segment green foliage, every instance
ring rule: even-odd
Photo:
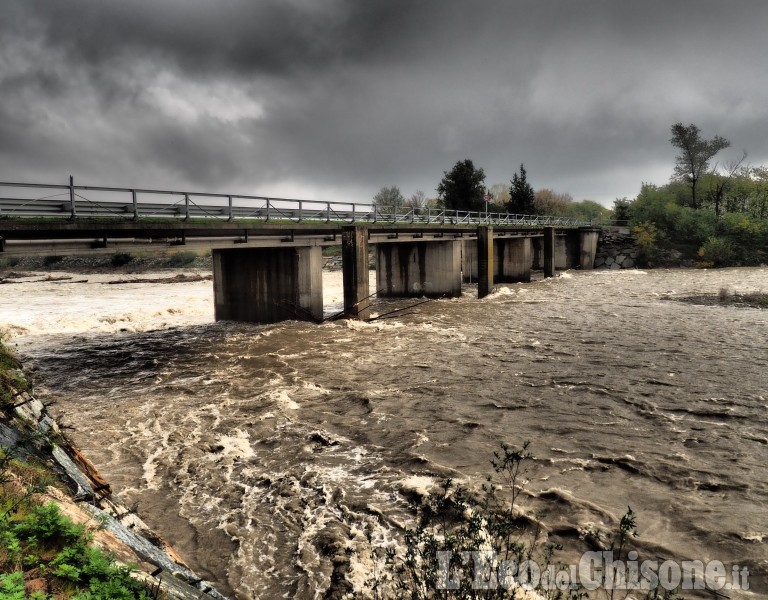
[[[631,218],[631,202],[626,198],[617,198],[614,202],[612,219],[615,225],[624,225],[628,224]]]
[[[131,262],[134,258],[132,254],[124,252],[119,252],[112,255],[110,261],[111,265],[115,267],[123,266]]]
[[[509,199],[507,207],[508,211],[513,214],[524,214],[529,215],[536,214],[535,197],[535,193],[532,187],[527,181],[527,173],[523,164],[520,164],[520,173],[514,173],[511,181],[511,185],[509,191]]]
[[[35,506],[24,516],[17,515],[0,520],[0,537],[6,550],[0,563],[0,569],[6,574],[0,575],[0,598],[39,598],[45,600],[52,597],[39,592],[35,595],[27,596],[24,589],[25,573],[33,571],[36,578],[45,578],[46,586],[58,598],[90,599],[105,598],[121,600],[147,599],[151,597],[144,586],[130,576],[131,568],[116,565],[112,559],[97,548],[90,546],[90,538],[82,525],[76,525],[68,518],[63,515],[55,502],[42,506]]]
[[[168,257],[168,265],[175,268],[187,266],[191,265],[198,257],[197,253],[193,251],[180,251],[172,254]]]
[[[653,223],[647,222],[643,222],[632,228],[632,234],[636,244],[640,251],[638,258],[638,262],[644,266],[653,266],[659,254],[658,242],[659,238],[659,233],[657,228]]]
[[[437,191],[446,209],[455,210],[482,211],[485,206],[484,198],[485,192],[484,182],[485,176],[483,169],[476,168],[471,160],[467,159],[455,164],[451,171],[445,172],[443,178],[437,187]]]

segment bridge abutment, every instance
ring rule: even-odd
[[[316,246],[301,247],[230,249],[213,249],[213,260],[215,319],[267,323],[291,320],[320,321],[323,317],[322,264],[321,248]]]
[[[376,244],[376,270],[377,290],[378,296],[400,296],[457,297],[461,295],[461,254],[460,241],[450,240],[446,241],[419,241]]]

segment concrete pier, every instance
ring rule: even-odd
[[[579,267],[583,270],[589,270],[594,269],[594,266],[600,229],[598,228],[584,227],[579,229],[580,238],[579,243],[580,248]]]
[[[320,246],[302,247],[232,249],[213,249],[214,301],[216,320],[231,320],[264,323],[270,323],[293,319],[298,320],[321,321],[323,317],[322,272],[322,259]]]
[[[477,231],[477,254],[478,276],[478,298],[482,298],[490,294],[494,284],[494,251],[493,228],[485,226],[480,226]]]
[[[512,283],[517,282],[527,282],[531,280],[532,250],[531,238],[525,237],[515,237],[505,238],[494,239],[495,261],[495,269],[494,278],[496,282]]]
[[[342,232],[343,288],[344,292],[344,314],[347,318],[366,319],[370,316],[370,302],[368,256],[368,231],[366,227],[354,226],[344,226]]]
[[[544,277],[554,277],[556,268],[556,235],[554,227],[544,227],[544,236],[542,244],[543,262]]]
[[[379,296],[398,296],[457,297],[461,295],[461,255],[460,242],[455,240],[447,241],[401,241],[394,243],[381,243],[376,245],[376,255],[377,291]]]
[[[556,236],[556,269],[563,270],[572,269],[578,267],[580,263],[581,235],[578,229],[567,230],[564,234]]]

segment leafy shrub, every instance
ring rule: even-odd
[[[112,266],[117,267],[123,266],[129,263],[133,260],[133,254],[123,252],[119,252],[112,255],[110,262]]]
[[[147,599],[151,597],[144,586],[130,576],[131,568],[116,565],[112,559],[97,548],[90,546],[90,538],[82,525],[76,525],[62,513],[54,502],[43,506],[35,506],[22,518],[3,518],[0,522],[0,539],[7,550],[0,565],[0,569],[6,573],[0,576],[0,598],[27,598],[24,587],[25,573],[34,570],[36,576],[45,578],[47,588],[53,590],[55,597],[90,598],[106,598],[118,600]],[[38,592],[28,597],[46,600],[51,596]]]
[[[193,263],[198,256],[196,252],[192,251],[181,251],[171,254],[168,258],[168,262],[169,266],[174,267],[180,267],[187,266]]]
[[[736,251],[733,243],[729,240],[725,238],[712,236],[706,240],[704,244],[698,251],[698,255],[701,260],[699,264],[700,267],[712,266],[719,267],[726,266],[734,264],[736,257]]]
[[[659,233],[657,227],[653,223],[643,222],[632,228],[632,234],[639,251],[638,262],[644,266],[652,266],[658,257],[659,253],[658,245]]]

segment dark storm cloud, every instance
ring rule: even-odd
[[[198,187],[223,191],[279,192],[367,201],[380,186],[398,184],[407,194],[419,188],[431,195],[444,170],[466,157],[485,169],[490,183],[507,180],[523,161],[534,185],[607,201],[636,193],[641,181],[664,182],[671,172],[670,126],[674,121],[697,122],[706,135],[721,134],[749,152],[752,162],[768,162],[768,87],[762,64],[768,45],[762,30],[768,11],[765,2],[584,0],[442,1],[275,0],[73,1],[12,0],[5,5],[0,30],[0,155],[4,180],[60,180],[70,173],[96,184]]]

